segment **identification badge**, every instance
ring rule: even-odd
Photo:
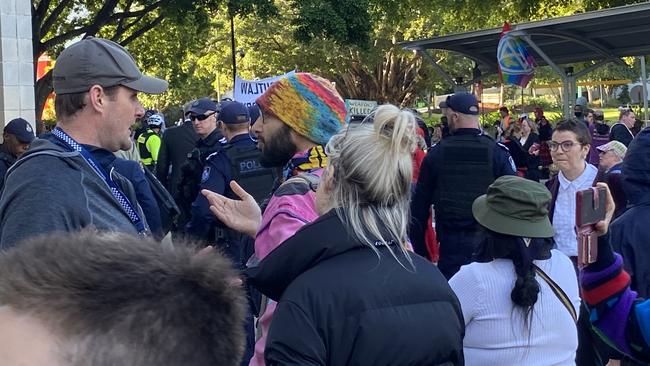
[[[203,171],[201,179],[201,183],[206,183],[210,176],[210,167],[205,167]]]

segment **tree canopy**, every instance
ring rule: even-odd
[[[448,87],[425,60],[400,48],[397,42],[502,25],[505,20],[514,23],[572,14],[580,12],[639,2],[641,0],[585,0],[578,2],[555,0],[476,0],[451,1],[433,0],[126,0],[59,0],[33,0],[34,58],[46,51],[55,58],[66,43],[76,38],[97,35],[112,39],[126,46],[148,73],[167,79],[170,83],[170,91],[160,96],[144,96],[147,105],[162,109],[171,106],[179,106],[190,99],[207,95],[217,97],[233,87],[230,42],[230,17],[234,16],[236,39],[238,76],[253,79],[276,75],[292,70],[315,72],[333,80],[344,97],[371,99],[405,105],[411,104],[418,96],[429,91],[445,92]],[[446,68],[455,70],[456,74],[471,76],[473,64],[451,53],[439,52],[433,56]],[[41,105],[51,90],[51,74],[37,82],[37,105]],[[602,78],[621,75],[621,69],[605,68],[592,75]],[[540,81],[555,78],[551,73],[539,72]],[[496,83],[494,76],[488,83]]]

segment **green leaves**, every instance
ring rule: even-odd
[[[307,44],[317,38],[328,38],[342,45],[355,45],[366,48],[369,44],[371,25],[368,12],[369,0],[330,0],[326,1],[310,0],[294,0],[294,4],[298,11],[298,15],[291,23],[297,27],[293,36],[299,41]]]
[[[396,42],[499,26],[505,21],[517,23],[638,2],[643,0],[585,0],[568,2],[563,0],[231,0],[33,0],[35,31],[35,58],[44,50],[56,57],[66,43],[85,35],[94,34],[123,42],[134,55],[145,72],[167,79],[170,83],[170,91],[160,96],[142,96],[148,106],[160,108],[181,104],[193,98],[209,95],[215,97],[232,88],[232,68],[230,44],[230,14],[234,15],[237,50],[243,50],[237,57],[238,75],[250,79],[278,75],[294,69],[316,73],[337,81],[337,85],[344,94],[359,98],[378,99],[399,103],[412,101],[419,94],[447,91],[448,85],[434,73],[428,62],[420,60],[414,54],[402,51]],[[434,56],[453,77],[463,76],[467,81],[474,64],[452,53],[438,51]],[[627,68],[603,68],[592,75],[599,78],[614,78],[628,75]],[[535,78],[541,82],[554,80],[554,74],[539,69]],[[496,76],[485,79],[485,85],[497,83]]]

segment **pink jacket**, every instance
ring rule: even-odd
[[[274,193],[263,215],[261,225],[255,240],[255,254],[258,260],[262,260],[271,252],[303,226],[315,220],[318,216],[315,206],[315,194],[311,189],[307,189],[305,184],[298,188],[296,184],[292,184],[292,178],[280,186]],[[259,316],[258,325],[261,330],[261,336],[256,342],[253,356],[249,364],[251,366],[264,366],[264,350],[268,332],[276,305],[274,301],[268,300],[264,313]],[[322,168],[309,172],[320,177],[322,173]]]

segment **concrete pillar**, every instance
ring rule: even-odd
[[[0,127],[4,127],[5,123],[14,118],[21,117],[29,121],[34,127],[35,115],[34,76],[31,23],[31,0],[0,0]]]

